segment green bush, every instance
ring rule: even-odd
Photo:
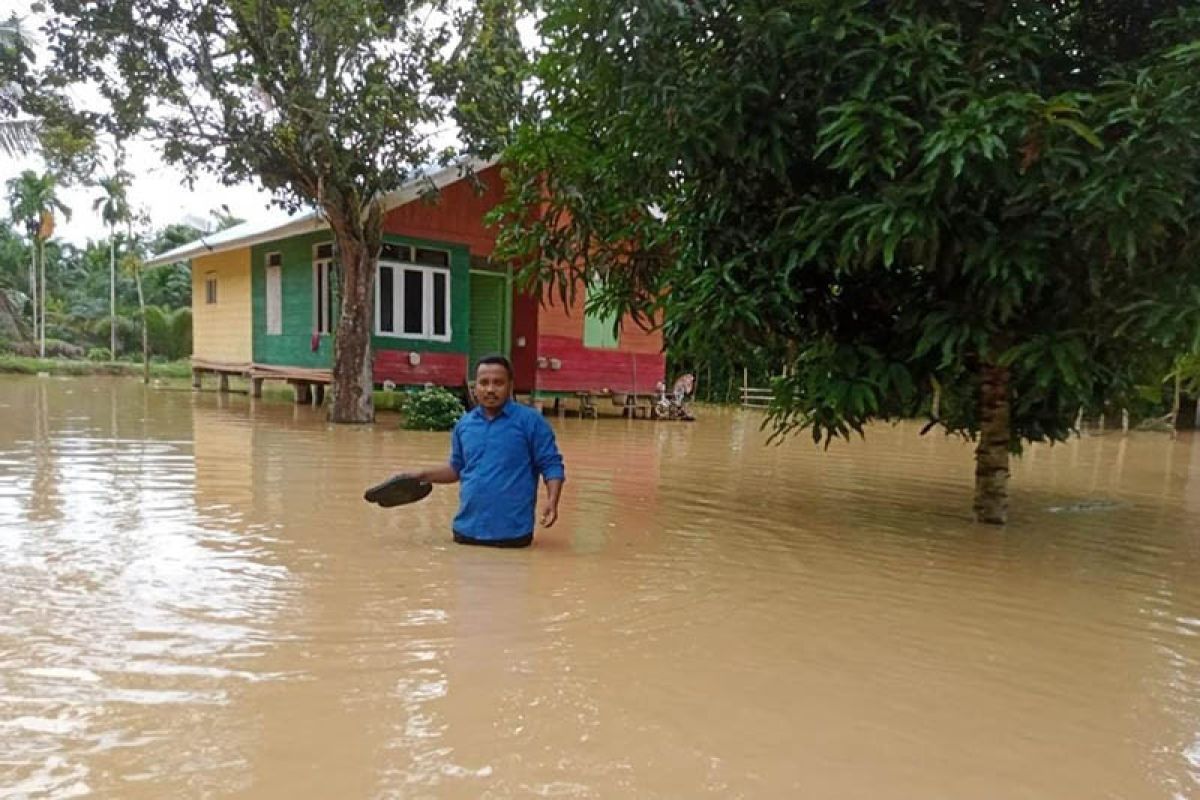
[[[89,361],[102,362],[112,361],[112,354],[108,348],[100,347],[93,347],[88,350],[86,356]]]
[[[402,412],[409,396],[408,392],[383,389],[376,389],[373,394],[373,398],[374,406],[377,411],[389,411]]]
[[[403,405],[404,413],[403,427],[410,430],[441,431],[452,429],[464,411],[462,403],[452,392],[440,387],[431,387],[410,393]]]

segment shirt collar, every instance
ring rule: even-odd
[[[514,401],[510,396],[500,408],[495,418],[510,415],[510,407],[514,405]],[[476,415],[486,421],[488,419],[483,405],[478,405],[472,410]]]

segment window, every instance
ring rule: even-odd
[[[265,279],[266,321],[266,334],[271,335],[282,335],[282,253],[275,252],[267,255]]]
[[[330,334],[332,327],[334,292],[333,285],[335,275],[332,244],[317,245],[314,251],[313,274],[313,330],[320,334]]]
[[[606,315],[590,311],[585,311],[584,324],[584,347],[613,349],[619,347],[619,337],[616,327],[618,320],[617,315]],[[604,280],[598,276],[593,276],[593,281],[589,283],[585,291],[585,302],[594,287],[598,290]]]
[[[413,249],[405,245],[384,245],[378,267],[376,286],[376,333],[381,336],[448,341],[451,337],[450,316],[451,306],[449,252],[420,248]]]
[[[217,304],[217,278],[215,273],[210,272],[206,274],[205,283],[205,292],[206,304],[210,305]]]

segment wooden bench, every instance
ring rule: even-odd
[[[640,415],[644,418],[650,419],[653,411],[653,397],[646,395],[639,395],[622,392],[614,392],[610,394],[612,405],[622,408],[622,416],[636,418]]]

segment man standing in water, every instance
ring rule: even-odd
[[[453,522],[454,539],[457,543],[503,547],[526,547],[533,539],[538,476],[545,480],[548,496],[540,520],[543,527],[551,527],[557,520],[559,499],[565,477],[563,461],[557,447],[553,431],[539,412],[511,400],[513,374],[510,362],[504,356],[494,355],[480,359],[476,373],[475,394],[478,405],[459,420],[453,431],[450,463],[410,474],[428,483],[461,483],[459,510]]]

